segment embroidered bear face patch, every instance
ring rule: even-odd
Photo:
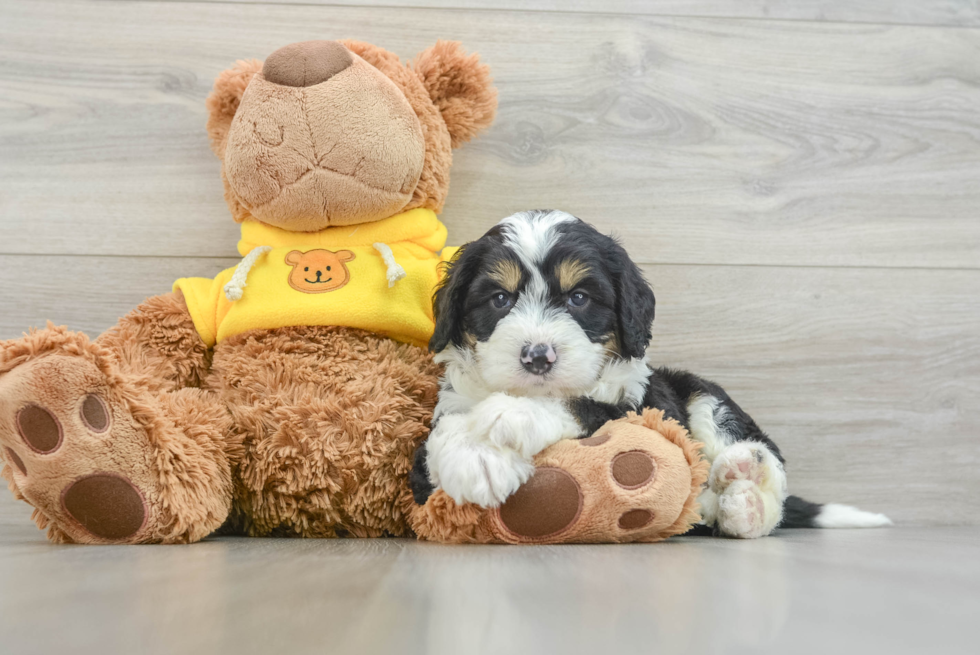
[[[305,293],[314,294],[337,290],[346,285],[350,278],[350,273],[345,263],[355,258],[354,252],[343,250],[335,252],[323,249],[316,249],[304,253],[297,250],[289,252],[285,258],[285,263],[293,267],[288,278],[288,283],[292,288]]]

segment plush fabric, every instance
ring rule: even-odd
[[[183,278],[175,282],[174,289],[182,291],[200,337],[208,347],[248,330],[310,325],[355,327],[424,347],[433,333],[434,325],[430,298],[439,273],[447,230],[430,209],[415,209],[359,228],[333,227],[312,233],[291,232],[252,220],[243,223],[239,252],[244,256],[260,246],[272,247],[249,269],[240,299],[231,301],[223,290],[237,270],[231,267],[212,279]],[[390,248],[396,263],[407,275],[389,286],[388,267],[375,243],[382,243]]]
[[[252,536],[354,537],[407,536],[412,534],[404,508],[412,497],[407,481],[415,448],[425,438],[438,393],[438,369],[427,350],[351,329],[302,327],[255,331],[227,339],[216,349],[209,386],[218,389],[232,416],[233,432],[244,435],[245,452],[236,471],[232,519],[227,529]]]
[[[238,302],[272,308],[274,323],[240,321],[235,328],[231,301],[218,301],[224,279],[178,282],[177,291],[148,299],[93,343],[84,335],[54,325],[0,345],[0,459],[12,492],[35,507],[34,518],[53,541],[88,543],[185,543],[199,540],[219,529],[245,534],[317,537],[410,535],[408,475],[414,451],[427,434],[437,396],[439,370],[422,344],[432,330],[430,293],[446,232],[435,216],[447,193],[455,122],[447,122],[421,77],[395,56],[369,44],[313,42],[273,52],[267,76],[260,61],[242,61],[220,75],[207,102],[212,150],[221,159],[226,201],[234,219],[243,224],[242,254],[255,250],[253,277],[245,276]],[[480,130],[491,124],[495,95],[482,63],[461,55],[456,64],[480,72],[486,88],[445,88],[436,95],[481,104]],[[286,317],[279,297],[305,289],[318,304],[345,293],[344,307],[312,325],[310,316]],[[317,267],[326,286],[304,279],[307,265]],[[346,279],[326,280],[339,265]],[[262,291],[267,272],[278,286]]]
[[[159,377],[119,368],[114,352],[78,333],[49,325],[45,330],[33,331],[23,339],[4,343],[0,349],[0,438],[7,449],[18,451],[25,470],[14,470],[5,465],[2,472],[15,496],[35,506],[34,519],[52,541],[94,543],[186,542],[199,540],[218,528],[228,516],[232,489],[230,461],[241,456],[240,436],[231,431],[229,414],[216,396],[198,388],[166,389],[169,385]],[[71,516],[63,500],[75,483],[97,473],[110,473],[138,488],[147,515],[137,532],[113,539],[104,538],[85,524],[86,515]],[[24,448],[17,416],[28,405],[51,415],[63,431],[59,446],[51,452],[40,454]],[[79,411],[85,399],[94,394],[104,403],[110,419],[109,429],[100,433],[85,425]],[[156,331],[162,341],[186,331],[188,316],[182,329]]]
[[[267,58],[263,66],[263,74],[267,80],[279,85],[295,87],[308,87],[318,85],[350,67],[355,62],[351,52],[341,44],[336,42],[308,41],[291,44],[279,49]]]
[[[287,87],[269,82],[261,72],[251,80],[228,134],[223,166],[229,186],[254,219],[294,231],[315,232],[327,226],[358,224],[388,217],[406,208],[423,170],[425,147],[420,122],[401,90],[381,72],[354,54],[352,64],[323,83],[305,87]]]
[[[437,490],[422,507],[413,510],[413,524],[419,537],[449,543],[601,543],[656,542],[687,531],[700,520],[697,498],[708,475],[708,462],[700,457],[700,447],[676,421],[663,419],[663,411],[647,410],[641,415],[631,413],[627,418],[609,422],[588,439],[559,441],[535,457],[536,474],[498,509],[484,510],[471,505],[457,506],[443,491]]]

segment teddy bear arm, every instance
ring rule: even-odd
[[[97,344],[111,351],[121,372],[139,374],[158,391],[172,391],[188,387],[200,387],[206,378],[210,363],[210,351],[197,332],[182,293],[175,291],[147,299],[96,340]]]

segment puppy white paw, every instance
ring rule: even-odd
[[[719,494],[723,493],[729,485],[736,481],[748,481],[764,487],[773,483],[779,487],[779,478],[782,474],[782,467],[779,462],[764,444],[753,442],[739,442],[726,447],[713,462],[709,476],[709,487]]]
[[[527,459],[531,459],[539,452],[562,437],[562,426],[557,418],[538,402],[532,399],[510,396],[498,393],[492,395],[478,405],[471,415],[470,424],[472,432],[484,431],[488,441],[499,448],[514,450]]]
[[[774,526],[766,526],[766,510],[764,496],[758,485],[751,481],[742,479],[731,482],[723,494],[718,496],[716,526],[721,534],[731,537],[750,539],[767,535]]]
[[[741,538],[757,538],[771,533],[782,519],[782,507],[787,494],[787,487],[785,473],[780,462],[765,445],[757,442],[739,442],[726,447],[714,460],[709,476],[709,489],[717,495],[715,524],[721,534]]]
[[[516,408],[512,411],[501,413],[490,425],[488,436],[490,441],[501,448],[508,448],[519,452],[528,457],[532,457],[541,449],[537,447],[535,436],[536,428],[534,415],[522,408]]]
[[[529,479],[535,470],[533,464],[514,450],[493,448],[480,445],[470,445],[442,452],[438,475],[439,485],[457,504],[472,503],[488,508],[499,506],[525,482]]]

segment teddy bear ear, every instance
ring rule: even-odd
[[[230,125],[244,93],[253,76],[262,70],[262,61],[254,60],[239,60],[233,68],[223,71],[216,79],[213,88],[206,101],[208,113],[207,130],[210,138],[212,150],[219,158],[223,158]]]
[[[355,255],[352,251],[346,250],[342,250],[335,253],[338,258],[341,262],[345,262],[350,261],[355,259]]]
[[[413,63],[412,68],[421,79],[432,101],[440,111],[450,133],[452,146],[456,148],[490,126],[495,116],[497,105],[497,92],[492,83],[489,67],[481,62],[476,54],[467,55],[459,42],[447,41],[438,41],[435,45],[420,53]]]
[[[299,264],[303,256],[303,252],[296,250],[294,250],[289,252],[286,256],[284,261],[288,265],[294,266]]]

